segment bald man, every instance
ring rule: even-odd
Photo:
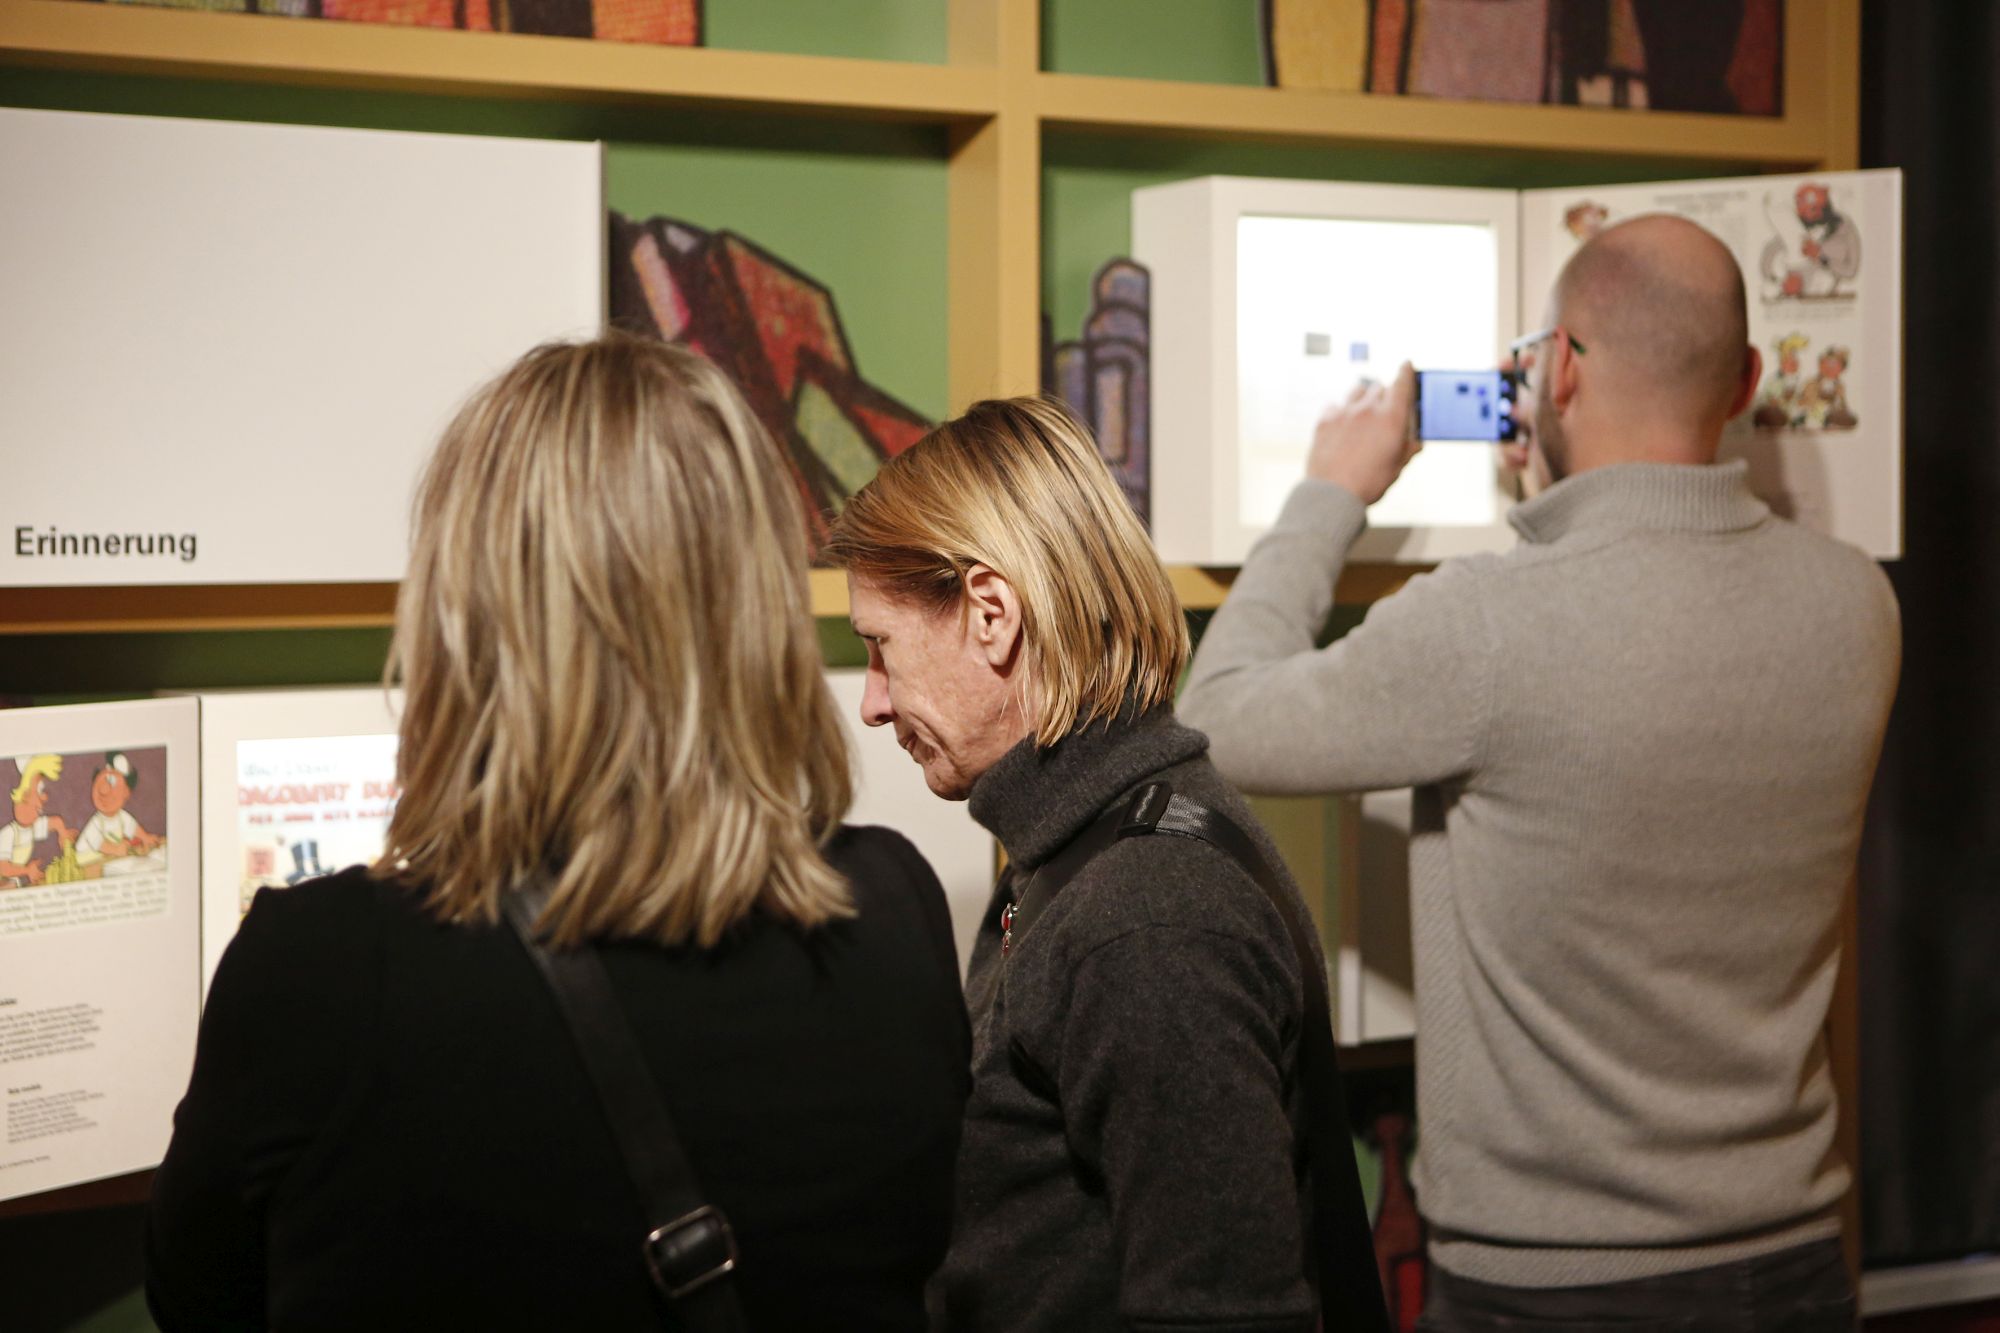
[[[1362,391],[1320,420],[1302,481],[1202,638],[1179,715],[1210,734],[1214,762],[1251,791],[1315,794],[1415,787],[1410,862],[1418,1034],[1419,1205],[1429,1224],[1432,1282],[1423,1328],[1461,1330],[1851,1328],[1854,1298],[1840,1260],[1838,1207],[1851,1178],[1834,1145],[1836,1099],[1822,1034],[1837,964],[1836,926],[1899,666],[1898,612],[1883,574],[1863,553],[1780,520],[1747,489],[1743,465],[1715,463],[1723,425],[1750,403],[1761,364],[1747,337],[1742,277],[1726,248],[1691,222],[1650,216],[1608,230],[1579,250],[1556,282],[1538,355],[1526,463],[1538,492],[1509,515],[1521,543],[1509,553],[1452,561],[1375,606],[1360,628],[1316,650],[1346,551],[1413,453],[1411,374]]]

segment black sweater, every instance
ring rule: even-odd
[[[646,1221],[551,993],[509,930],[442,926],[416,911],[412,894],[355,871],[259,896],[218,969],[203,1020],[193,1078],[155,1187],[149,1234],[148,1298],[161,1329],[522,1329],[659,1330],[663,1323],[639,1254]],[[733,1222],[742,1255],[736,1282],[753,1329],[920,1329],[923,1284],[944,1251],[969,1045],[942,889],[913,847],[886,829],[846,829],[829,854],[854,887],[859,917],[811,934],[757,919],[710,952],[622,942],[604,949],[611,976],[706,1192]]]
[[[959,1166],[959,1202],[951,1251],[937,1282],[936,1305],[950,1333],[990,1330],[1311,1330],[1317,1315],[1304,1261],[1311,1199],[1299,1164],[1303,1107],[1295,1076],[1304,994],[1294,948],[1274,905],[1241,868],[1216,848],[1181,837],[1126,838],[1093,858],[1001,955],[998,911],[1010,888],[1005,877],[976,945],[967,991],[974,1022],[974,1085]],[[1275,866],[1283,862],[1247,808],[1206,759],[1207,739],[1161,713],[1084,729],[1044,751],[1025,740],[977,781],[971,813],[998,836],[1010,857],[1009,877],[1039,867],[1103,811],[1155,778],[1249,828]]]

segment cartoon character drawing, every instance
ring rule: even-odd
[[[1859,274],[1861,262],[1861,238],[1854,220],[1835,209],[1830,188],[1810,181],[1799,186],[1794,195],[1794,212],[1802,234],[1796,245],[1798,263],[1794,261],[1791,246],[1773,221],[1773,236],[1765,245],[1760,264],[1761,274],[1774,290],[1766,291],[1766,300],[1798,299],[1803,300],[1850,298],[1854,294],[1841,287]]]
[[[1585,200],[1566,209],[1563,216],[1563,225],[1570,235],[1580,243],[1591,241],[1602,231],[1609,217],[1608,208],[1593,201]]]
[[[1819,359],[1817,377],[1805,384],[1799,395],[1799,408],[1806,426],[1814,429],[1845,430],[1854,428],[1859,422],[1847,403],[1843,376],[1849,364],[1849,352],[1845,347],[1833,346],[1822,351]]]
[[[165,839],[144,829],[125,807],[139,778],[130,759],[124,752],[109,752],[92,776],[91,797],[95,812],[86,823],[77,840],[77,854],[80,865],[89,865],[113,858],[145,855],[161,845]]]
[[[1777,368],[1759,394],[1752,418],[1754,425],[1761,429],[1783,429],[1799,425],[1802,419],[1799,400],[1803,385],[1801,377],[1801,355],[1811,341],[1806,334],[1794,331],[1773,344],[1777,355]]]
[[[13,821],[0,829],[0,880],[14,880],[12,887],[43,884],[46,875],[42,860],[35,855],[35,848],[53,833],[60,842],[59,861],[70,859],[77,834],[58,816],[46,812],[51,784],[61,776],[63,758],[55,753],[19,757],[14,761],[21,778],[11,792]]]

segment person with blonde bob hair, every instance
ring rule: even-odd
[[[729,1291],[751,1329],[923,1328],[923,1284],[945,1251],[969,1041],[943,891],[914,848],[890,831],[842,826],[850,794],[847,745],[823,676],[807,592],[802,513],[789,466],[720,372],[691,351],[619,335],[537,348],[473,396],[447,429],[419,485],[389,671],[405,688],[398,763],[401,791],[380,862],[256,897],[213,980],[191,1085],[156,1185],[149,1234],[149,1301],[162,1330],[220,1327],[656,1329],[693,1317],[647,1266],[647,1213],[554,995],[503,913],[540,903],[531,933],[553,957],[595,952],[638,1049],[625,1078],[655,1084],[703,1196],[734,1228],[737,1267],[703,1292]]]
[[[1009,857],[975,948],[966,987],[973,1018],[973,1087],[961,1152],[953,1244],[932,1293],[934,1327],[956,1330],[1133,1328],[1303,1330],[1385,1327],[1346,1126],[1331,1157],[1309,1150],[1308,1114],[1344,1115],[1339,1106],[1308,1106],[1301,1070],[1309,1023],[1326,1024],[1324,969],[1301,897],[1264,830],[1206,759],[1207,739],[1174,720],[1172,698],[1190,641],[1172,584],[1083,427],[1054,401],[1026,398],[978,403],[890,462],[841,512],[825,554],[848,571],[853,626],[869,651],[862,721],[892,727],[937,796],[965,801]],[[1347,1258],[1336,1290],[1311,1255],[1337,1249]]]

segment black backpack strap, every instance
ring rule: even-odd
[[[1123,837],[1165,833],[1206,842],[1235,862],[1268,896],[1290,936],[1303,983],[1305,1011],[1299,1046],[1299,1076],[1305,1101],[1306,1145],[1313,1181],[1315,1265],[1323,1328],[1329,1333],[1387,1333],[1390,1325],[1348,1125],[1344,1094],[1334,1043],[1324,969],[1312,944],[1313,930],[1284,879],[1245,830],[1228,816],[1173,792],[1168,783],[1154,782],[1141,787],[1130,801],[1101,817],[1029,878],[1013,923],[1016,932],[1024,928],[1019,916],[1034,904],[1027,921],[1092,857]]]
[[[549,893],[546,877],[541,875],[504,896],[507,919],[553,991],[652,1226],[641,1243],[647,1272],[688,1333],[740,1333],[747,1328],[733,1285],[725,1279],[738,1263],[735,1239],[725,1215],[706,1202],[630,1026],[615,997],[601,956],[590,944],[562,952],[551,951],[534,933]]]

